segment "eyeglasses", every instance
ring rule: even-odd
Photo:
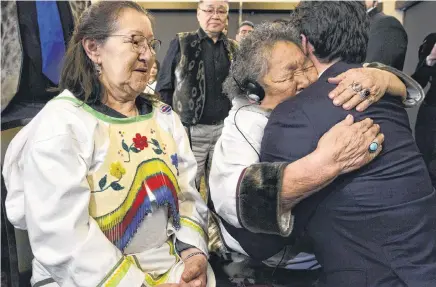
[[[161,46],[161,41],[157,39],[153,39],[149,41],[148,42],[146,37],[142,35],[109,35],[109,37],[122,37],[129,38],[128,42],[132,44],[133,51],[140,54],[144,52],[148,49],[150,50],[152,54],[157,54]]]
[[[214,8],[203,9],[199,8],[199,10],[203,11],[206,15],[210,16],[214,16],[212,15],[216,14],[221,17],[223,17],[227,15],[228,14],[228,10],[224,9],[212,9]]]

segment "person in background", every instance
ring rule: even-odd
[[[419,61],[415,72],[412,76],[415,80],[419,82],[422,87],[430,86],[428,90],[424,101],[419,110],[415,130],[415,136],[418,147],[422,153],[432,179],[433,185],[436,189],[436,33],[430,33],[425,39],[419,50]]]
[[[403,69],[407,49],[408,39],[407,34],[402,25],[395,17],[385,15],[378,6],[378,1],[365,1],[366,8],[370,19],[370,27],[368,44],[365,62],[367,63],[374,62],[378,62],[390,66],[399,70]]]
[[[156,89],[157,79],[159,73],[160,67],[160,62],[156,59],[151,69],[150,73],[150,77],[145,90],[144,91],[145,94],[154,94],[156,93]]]
[[[2,39],[1,43],[2,51],[1,68],[1,111],[2,123],[18,120],[32,118],[41,110],[48,101],[55,97],[57,93],[49,89],[56,87],[59,82],[59,78],[62,60],[65,53],[67,44],[82,12],[89,6],[90,1],[2,1],[2,8]]]
[[[386,95],[363,112],[350,111],[357,120],[370,117],[379,125],[385,137],[381,154],[366,166],[353,172],[340,175],[313,195],[303,194],[297,195],[291,200],[282,200],[282,205],[293,206],[293,222],[295,241],[311,242],[316,257],[323,269],[318,284],[322,286],[383,286],[409,286],[432,287],[436,280],[436,192],[432,186],[424,161],[417,147],[410,128],[409,118],[400,98],[387,91]],[[368,20],[364,5],[361,1],[301,1],[293,13],[302,39],[302,49],[312,62],[320,76],[318,80],[295,97],[278,105],[271,114],[262,139],[260,159],[266,162],[297,162],[315,150],[322,135],[349,114],[341,108],[332,105],[328,94],[337,87],[328,82],[328,78],[336,76],[353,68],[361,67],[366,55]],[[350,83],[345,89],[357,91],[362,98],[366,98],[371,91],[356,83]],[[282,213],[260,214],[263,210],[256,210],[259,217],[276,219]],[[375,142],[366,147],[370,154],[381,146]],[[318,169],[315,173],[320,178],[329,169]]]
[[[239,25],[237,33],[235,38],[238,43],[246,36],[253,31],[255,27],[254,25],[255,24],[250,21],[244,21]]]
[[[63,286],[135,286],[196,287],[215,286],[214,274],[208,264],[207,237],[206,233],[208,209],[195,188],[196,164],[185,131],[177,114],[153,95],[142,97],[160,42],[154,36],[149,14],[144,8],[135,2],[123,1],[98,1],[83,13],[68,45],[59,84],[60,94],[48,103],[16,136],[9,145],[4,162],[3,174],[7,190],[6,207],[7,217],[16,228],[27,229],[34,258],[32,268],[32,285],[52,287]]]
[[[205,176],[207,186],[207,181],[215,145],[221,133],[224,120],[227,116],[231,107],[231,102],[222,91],[222,84],[229,73],[230,65],[237,47],[237,43],[226,36],[222,33],[225,25],[229,10],[228,1],[207,0],[198,2],[197,17],[200,27],[197,31],[177,34],[176,38],[171,43],[162,65],[156,89],[166,103],[172,106],[175,112],[179,114],[181,120],[187,131],[198,166],[196,183],[199,189],[201,177]]]

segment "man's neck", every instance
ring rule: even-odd
[[[317,58],[312,54],[309,57],[312,61],[318,73],[318,78],[329,68],[335,64],[340,61],[340,59],[336,59],[328,63],[323,63]]]
[[[206,30],[202,28],[200,29],[215,43],[217,42],[221,34],[221,32],[211,32]]]
[[[211,33],[207,31],[205,31],[206,33],[213,41],[215,44],[218,40],[220,35],[220,33]]]

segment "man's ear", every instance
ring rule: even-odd
[[[314,52],[314,48],[312,44],[308,41],[307,37],[303,34],[300,35],[301,39],[301,40],[303,52],[306,56],[308,56]]]
[[[300,37],[301,37],[301,41],[303,52],[306,56],[309,54],[308,48],[308,44],[307,37],[303,34],[301,34]]]
[[[200,20],[200,7],[198,7],[197,10],[197,19],[199,23]]]
[[[82,45],[87,55],[93,62],[97,64],[101,64],[100,54],[99,49],[99,44],[95,40],[87,38],[83,39],[82,40]]]

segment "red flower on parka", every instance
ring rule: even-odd
[[[148,147],[148,143],[147,138],[148,137],[142,136],[138,133],[137,133],[135,138],[133,138],[134,145],[137,149],[144,150],[144,148]]]

